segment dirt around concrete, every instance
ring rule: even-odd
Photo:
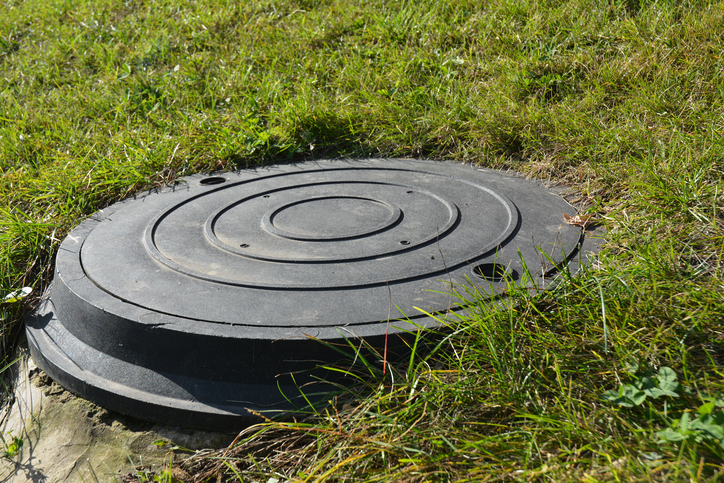
[[[230,444],[236,434],[212,433],[151,424],[110,411],[73,395],[54,382],[35,365],[25,345],[21,344],[16,363],[12,366],[14,385],[11,401],[0,413],[0,431],[5,442],[0,441],[0,480],[12,483],[37,482],[83,482],[144,481],[145,476],[159,471],[170,462],[177,461],[201,448],[223,448]],[[14,439],[23,444],[15,454],[6,454]],[[192,451],[184,451],[174,448],[185,448]]]

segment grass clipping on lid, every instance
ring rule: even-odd
[[[297,423],[269,422],[244,432],[230,449],[172,461],[188,479],[329,481],[530,480],[573,481],[715,481],[722,474],[722,364],[724,353],[723,215],[724,3],[712,1],[432,1],[402,2],[329,0],[229,2],[162,0],[145,2],[33,0],[5,5],[0,21],[1,104],[0,121],[0,295],[32,287],[32,294],[0,305],[2,349],[8,357],[24,314],[35,306],[51,278],[53,256],[66,232],[91,213],[131,194],[188,174],[331,156],[436,158],[510,169],[571,187],[570,200],[586,208],[577,220],[584,228],[591,219],[607,227],[607,247],[588,270],[574,277],[564,275],[554,291],[537,294],[509,289],[505,304],[490,307],[475,293],[456,294],[471,309],[434,342],[423,335],[412,359],[383,371],[384,357],[364,359],[356,388]]]

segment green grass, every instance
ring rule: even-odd
[[[107,0],[75,1],[6,1],[0,12],[0,294],[25,286],[36,288],[24,303],[2,305],[2,351],[7,357],[23,317],[47,286],[58,241],[85,216],[131,194],[193,172],[244,168],[272,162],[342,156],[416,157],[455,160],[520,171],[537,178],[565,183],[608,229],[606,249],[583,275],[566,279],[553,291],[537,295],[512,291],[506,305],[488,308],[475,293],[458,294],[472,306],[468,316],[454,322],[444,345],[384,374],[377,365],[359,390],[362,400],[322,410],[301,424],[270,423],[245,434],[238,445],[214,457],[192,458],[183,467],[211,477],[313,481],[543,480],[556,481],[716,481],[724,478],[724,448],[715,434],[723,416],[718,408],[724,383],[724,1],[589,0],[549,1],[520,0],[391,2],[340,0],[255,1]],[[647,397],[632,408],[604,398],[605,392],[654,380],[662,366],[677,374],[677,396]],[[683,413],[710,429],[681,431]]]

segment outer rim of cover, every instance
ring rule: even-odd
[[[408,320],[389,323],[374,319],[367,322],[296,326],[211,323],[201,323],[193,318],[160,313],[113,295],[94,284],[85,274],[79,254],[85,238],[104,220],[112,219],[119,210],[186,189],[194,192],[204,186],[204,180],[241,176],[262,176],[266,173],[295,172],[301,169],[299,164],[265,167],[258,170],[209,176],[197,175],[184,178],[185,186],[156,193],[152,192],[110,206],[72,231],[61,246],[56,263],[56,275],[43,306],[27,320],[28,343],[36,363],[52,377],[73,392],[114,410],[148,420],[211,429],[229,429],[229,424],[242,425],[258,420],[247,408],[255,411],[290,412],[302,399],[290,380],[275,376],[293,370],[305,370],[316,364],[315,359],[330,363],[335,352],[320,349],[320,343],[309,338],[338,342],[346,338],[363,337],[373,345],[384,344],[384,327],[404,337],[405,331],[437,326],[437,322],[420,312],[408,315]],[[450,162],[403,160],[327,160],[313,164],[319,166],[402,163],[406,166],[425,166],[463,176],[469,171],[476,178],[492,177],[501,186],[517,186],[553,196],[561,209],[575,210],[555,193],[537,183],[488,170],[480,170]],[[557,261],[565,263],[574,271],[583,263],[582,254],[597,251],[596,242],[575,228],[574,242]],[[508,280],[478,281],[493,296]],[[515,241],[530,214],[522,213],[515,235],[506,234],[504,243]],[[218,369],[230,356],[242,370]],[[462,268],[453,283],[465,283],[471,272]],[[523,203],[503,191],[518,210],[523,204],[531,205],[535,200]],[[206,344],[211,348],[207,353],[194,351],[197,344]],[[224,391],[235,391],[234,401],[225,401]],[[281,386],[291,401],[276,397]],[[496,261],[498,253],[474,261]],[[195,353],[183,357],[184,349]],[[282,362],[276,351],[283,351]]]

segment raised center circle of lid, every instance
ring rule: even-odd
[[[381,200],[352,196],[326,196],[292,202],[267,213],[262,220],[262,228],[276,235],[295,240],[320,241],[334,241],[372,235],[393,226],[401,220],[402,213],[400,209]]]

